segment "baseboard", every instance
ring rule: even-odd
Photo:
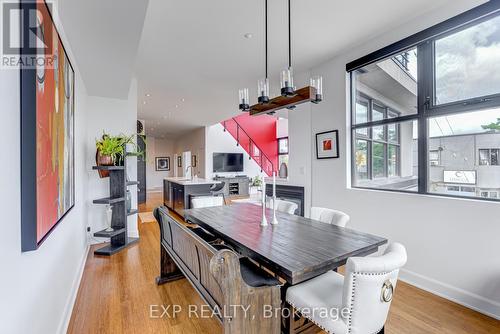
[[[436,295],[444,298],[471,309],[496,319],[500,321],[500,303],[495,301],[473,293],[452,286],[428,277],[403,269],[401,269],[399,277],[400,280]]]
[[[70,321],[73,309],[76,299],[81,281],[83,275],[86,262],[90,248],[90,244],[88,244],[80,262],[80,265],[72,287],[72,292],[68,299],[62,319],[57,332],[61,334],[67,333],[67,331]]]

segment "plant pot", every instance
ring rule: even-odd
[[[98,164],[101,166],[113,166],[114,164],[113,158],[110,156],[102,155],[98,154]]]
[[[110,156],[101,156],[98,150],[96,153],[96,165],[99,166],[110,166],[114,165],[114,162],[112,157]],[[98,175],[99,173],[100,178],[104,178],[109,177],[109,171],[105,170],[98,170]]]

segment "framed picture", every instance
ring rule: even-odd
[[[192,155],[192,167],[196,167],[197,165],[197,157],[196,155]]]
[[[177,165],[180,169],[182,166],[182,158],[183,157],[179,156],[177,158]]]
[[[338,130],[333,130],[331,131],[322,132],[316,134],[316,153],[317,159],[324,159],[339,158],[339,147],[338,134]]]
[[[20,70],[21,92],[20,96],[21,102],[21,245],[22,251],[36,250],[75,205],[75,195],[74,98],[75,75],[47,5],[43,0],[35,3],[22,3],[23,10],[28,11],[36,10],[37,15],[30,16],[31,24],[25,24],[28,30],[24,32],[30,34],[29,27],[36,27],[38,38],[41,38],[45,47],[34,47],[21,44],[21,55],[49,60],[37,67],[22,63]]]
[[[156,157],[155,159],[156,171],[169,171],[170,169],[170,157]]]

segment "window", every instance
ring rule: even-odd
[[[437,194],[448,196],[470,197],[499,200],[500,192],[500,161],[500,63],[497,58],[500,51],[500,6],[496,3],[487,3],[454,18],[357,60],[346,65],[351,78],[352,134],[352,187]]]
[[[429,153],[429,161],[431,166],[439,166],[440,164],[440,157],[439,150],[430,150]]]
[[[495,165],[500,165],[499,162],[500,149],[479,149],[479,165],[484,165],[488,166]]]

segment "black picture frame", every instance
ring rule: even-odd
[[[20,81],[20,95],[21,153],[20,157],[21,171],[21,252],[36,251],[72,210],[76,205],[75,182],[75,127],[75,95],[76,75],[70,59],[53,18],[48,4],[44,1],[43,3],[52,27],[57,35],[52,38],[59,40],[71,73],[71,108],[72,118],[71,123],[72,129],[71,146],[71,179],[72,184],[71,191],[72,203],[43,236],[38,241],[37,230],[38,225],[37,210],[38,206],[37,197],[37,95],[36,89],[37,79],[36,69],[21,64],[19,69]],[[37,2],[20,2],[18,8],[25,12],[36,9]],[[20,52],[20,56],[33,56],[32,50],[25,46],[26,40],[20,41],[22,46]],[[36,22],[25,23],[21,20],[20,32],[25,31],[27,26],[37,26]],[[30,16],[30,21],[37,18]]]
[[[158,171],[170,171],[170,157],[156,157],[155,160],[155,170]]]
[[[319,159],[330,159],[339,158],[339,135],[338,130],[329,130],[331,131],[326,131],[318,133],[316,133],[316,158]],[[335,141],[335,143],[330,143],[330,145],[333,145],[331,149],[332,152],[330,156],[328,153],[321,153],[320,150],[320,146],[319,141],[327,140],[328,139]]]
[[[182,167],[182,158],[183,157],[179,156],[177,158],[177,167],[180,168]]]

